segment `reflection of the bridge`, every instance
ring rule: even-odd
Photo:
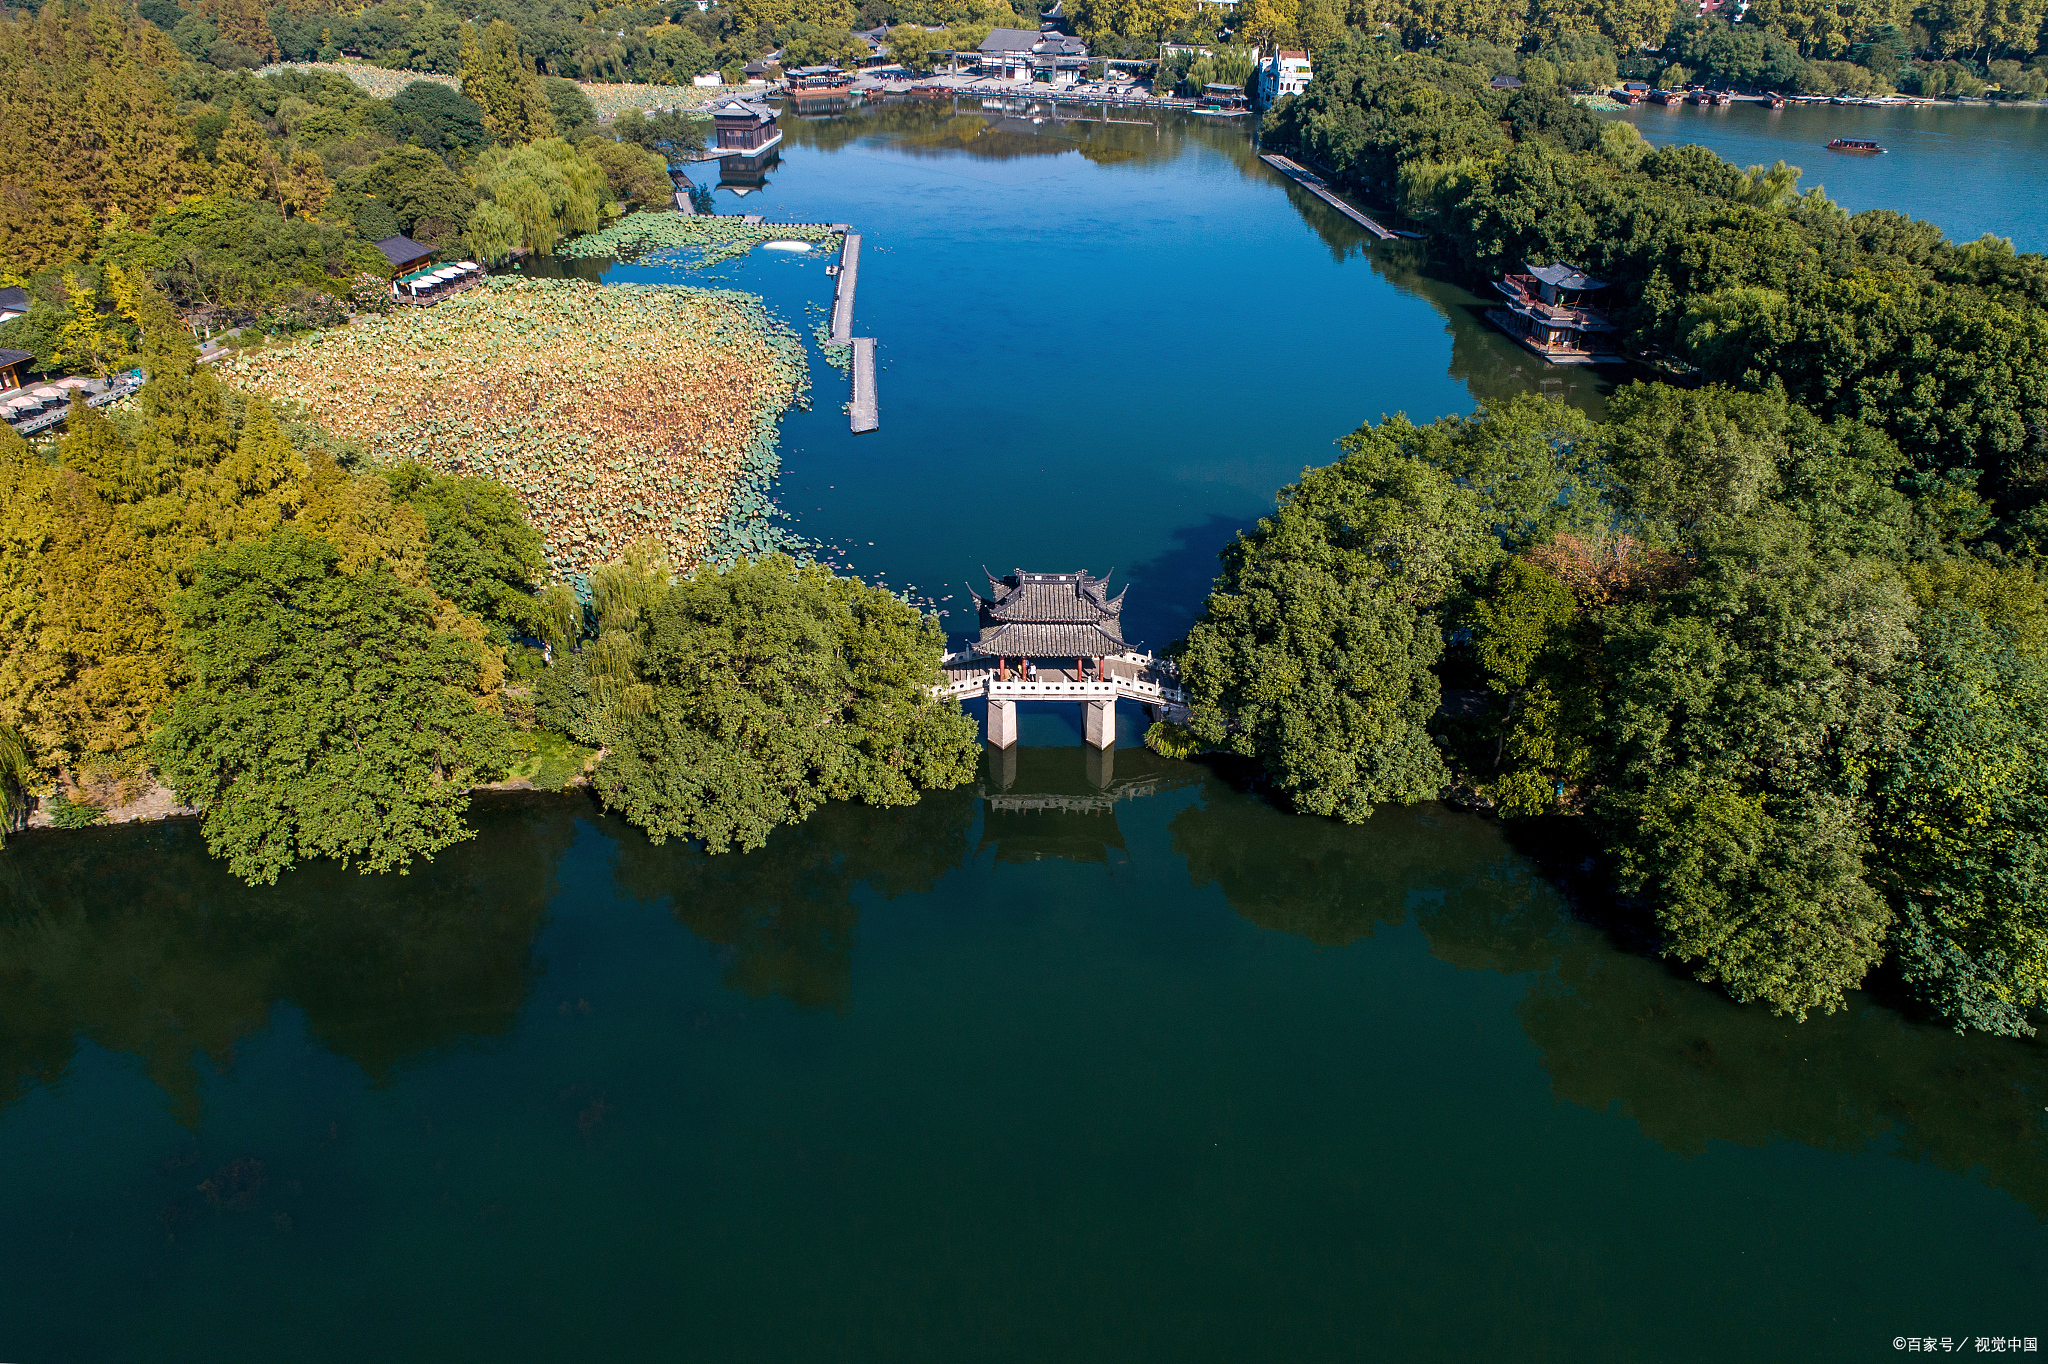
[[[1035,748],[1014,745],[987,749],[986,775],[978,790],[985,806],[980,850],[993,850],[998,863],[1056,859],[1104,863],[1125,847],[1116,818],[1116,805],[1195,784],[1204,774],[1202,769],[1158,757],[1147,749]]]

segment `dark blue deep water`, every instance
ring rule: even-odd
[[[1640,927],[1603,909],[1570,832],[1419,806],[1352,827],[1279,814],[1223,771],[1129,747],[1089,762],[1070,714],[1027,712],[1024,750],[977,786],[894,812],[835,806],[748,856],[656,847],[575,795],[479,798],[476,837],[405,879],[310,868],[263,892],[230,881],[187,823],[24,836],[0,860],[0,1360],[715,1360],[1861,1360],[1893,1357],[1895,1337],[2048,1336],[2048,1051],[1916,1024],[1869,996],[1804,1026],[1734,1005],[1649,956]],[[1598,376],[1536,374],[1406,247],[1378,247],[1263,168],[1233,128],[1032,125],[929,110],[791,127],[785,160],[743,210],[851,222],[866,236],[856,329],[881,339],[881,432],[846,434],[843,377],[818,366],[813,410],[787,420],[783,497],[797,528],[893,586],[941,599],[981,568],[1111,569],[1131,585],[1128,632],[1156,646],[1185,628],[1229,536],[1357,422],[1401,410],[1421,421],[1548,381],[1597,409]],[[765,295],[802,331],[830,291],[819,260],[758,253],[711,275]],[[695,279],[678,268],[639,264],[608,278]],[[1020,811],[1016,796],[1065,796],[1068,809]]]

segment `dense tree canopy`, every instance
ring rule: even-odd
[[[631,645],[633,687],[612,706],[606,722],[610,750],[595,783],[604,801],[660,841],[670,836],[700,838],[713,851],[759,848],[776,825],[797,822],[830,798],[883,806],[911,804],[924,790],[952,788],[972,778],[977,762],[976,725],[952,702],[931,697],[945,640],[937,623],[880,589],[773,557],[727,569],[701,567],[688,579],[645,593]]]
[[[1734,995],[1798,1015],[1835,1008],[1889,954],[1930,1007],[1960,1026],[2024,1033],[2048,996],[2048,884],[2043,881],[2041,746],[2048,745],[2048,600],[2035,559],[2003,548],[1976,500],[1947,478],[1923,478],[1882,433],[1848,415],[1824,419],[1772,392],[1636,384],[1618,391],[1602,424],[1535,398],[1417,428],[1397,418],[1356,432],[1343,459],[1282,492],[1279,509],[1225,553],[1219,586],[1182,649],[1198,735],[1211,745],[1252,756],[1298,810],[1358,820],[1382,803],[1424,800],[1461,781],[1510,816],[1565,811],[1591,820],[1607,842],[1619,888],[1657,915],[1667,951]],[[1480,710],[1438,711],[1439,675],[1491,698]]]
[[[198,556],[192,584],[173,601],[180,658],[191,677],[152,744],[161,769],[181,798],[201,809],[209,847],[249,882],[269,883],[300,859],[331,856],[366,872],[399,869],[469,835],[462,819],[469,784],[504,770],[506,745],[503,717],[480,708],[471,693],[481,677],[481,652],[473,641],[437,627],[429,594],[401,583],[386,563],[347,574],[332,543],[291,528]]]

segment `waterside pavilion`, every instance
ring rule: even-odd
[[[1122,638],[1120,616],[1124,593],[1109,597],[1105,581],[1087,573],[1030,573],[1019,569],[1001,580],[988,574],[989,596],[976,595],[980,628],[976,641],[944,660],[945,680],[936,691],[940,696],[987,698],[989,743],[1003,750],[1017,743],[1016,703],[1021,700],[1074,702],[1086,706],[1084,731],[1087,742],[1099,750],[1114,747],[1116,735],[1115,707],[1119,698],[1140,701],[1160,715],[1185,714],[1187,699],[1173,664],[1133,650]]]
[[[1507,307],[1487,310],[1487,318],[1520,343],[1552,365],[1619,362],[1622,358],[1605,337],[1618,330],[1603,313],[1587,305],[1587,297],[1609,286],[1573,266],[1560,262],[1547,265],[1526,264],[1525,273],[1509,274],[1494,285],[1507,301]]]

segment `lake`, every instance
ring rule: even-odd
[[[1850,213],[1887,207],[1939,225],[1952,240],[1969,241],[1988,233],[2010,239],[2018,251],[2048,250],[2048,177],[2040,173],[2048,148],[2048,106],[1977,103],[1919,108],[1790,104],[1781,111],[1746,103],[1718,107],[1642,105],[1611,117],[1627,119],[1655,146],[1700,143],[1738,166],[1769,165],[1781,159],[1802,169],[1801,190],[1820,188]],[[1834,153],[1825,144],[1836,138],[1876,140],[1888,150],[1879,157]]]
[[[1080,748],[1075,714],[1024,708],[1024,747],[973,786],[896,812],[834,806],[745,857],[654,846],[577,795],[486,795],[474,838],[408,877],[360,878],[318,865],[258,892],[230,880],[188,823],[27,835],[0,854],[0,1164],[0,1359],[40,1360],[617,1358],[980,1360],[1863,1360],[1889,1355],[1898,1336],[2048,1336],[2048,1048],[1919,1025],[1860,993],[1845,1013],[1800,1025],[1733,1004],[1650,956],[1643,924],[1607,906],[1569,826],[1501,823],[1430,804],[1350,827],[1274,812],[1232,768],[1165,761],[1136,746],[1137,710],[1107,761]],[[855,331],[879,337],[881,431],[847,435],[843,377],[817,364],[813,408],[786,420],[782,496],[793,524],[859,570],[954,612],[982,568],[1116,569],[1134,639],[1167,644],[1197,611],[1220,545],[1358,422],[1401,410],[1421,421],[1540,384],[1598,411],[1602,376],[1546,373],[1479,321],[1480,299],[1426,277],[1411,245],[1379,244],[1254,160],[1242,129],[1211,123],[1048,125],[896,108],[842,121],[794,121],[769,184],[720,208],[852,223],[865,237]],[[709,275],[761,293],[806,335],[830,293],[820,257],[760,251]],[[698,280],[674,265],[614,265],[606,279]]]

